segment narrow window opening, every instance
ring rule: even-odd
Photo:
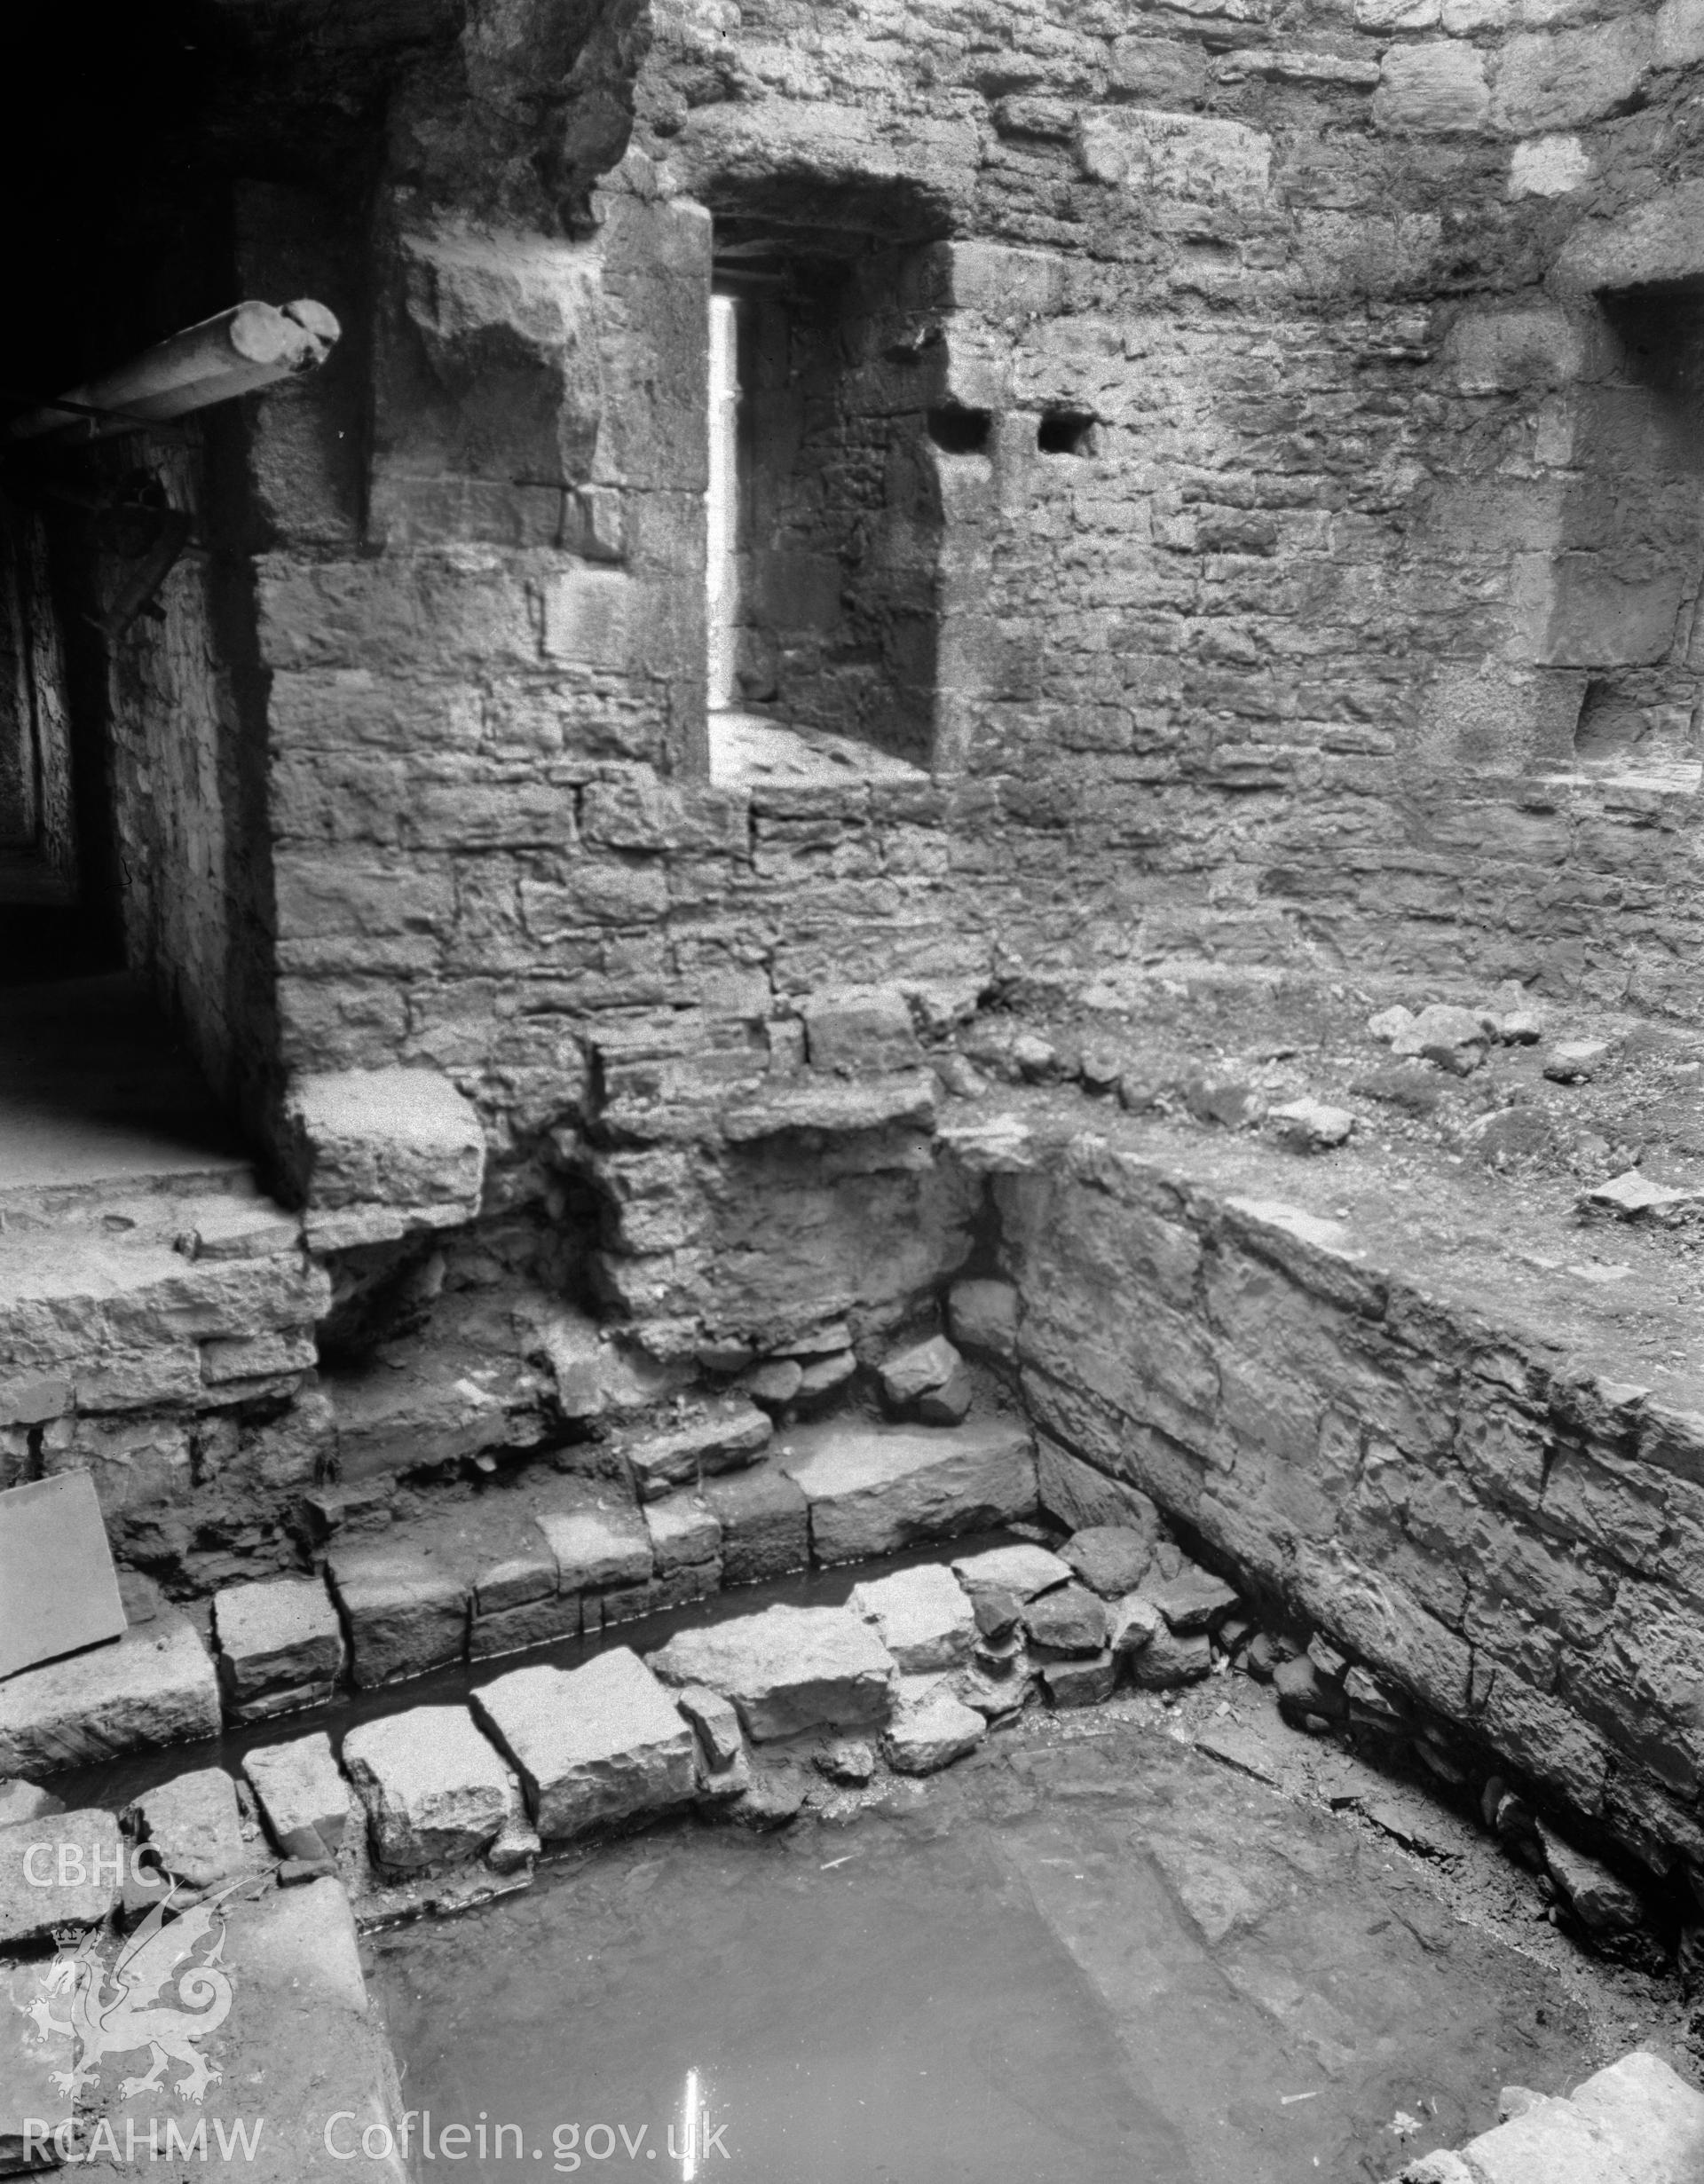
[[[739,574],[739,333],[738,300],[729,294],[712,296],[709,347],[709,440],[706,507],[706,572],[708,661],[707,701],[712,713],[727,711],[736,704],[738,636],[741,609]]]
[[[927,420],[929,438],[943,452],[958,454],[986,453],[990,441],[992,421],[990,412],[954,405],[931,408]]]
[[[1091,414],[1073,410],[1057,409],[1045,412],[1038,422],[1037,445],[1040,453],[1087,457],[1095,453],[1095,418]]]

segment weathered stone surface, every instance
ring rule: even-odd
[[[1073,1573],[1069,1562],[1033,1542],[1021,1541],[953,1560],[951,1567],[959,1581],[973,1598],[990,1591],[1010,1594],[1021,1603],[1069,1581]]]
[[[558,1591],[564,1596],[605,1592],[647,1582],[653,1572],[651,1536],[640,1509],[611,1492],[596,1499],[585,1498],[571,1508],[541,1513],[536,1520],[556,1563]]]
[[[10,1486],[0,1494],[0,1677],[119,1636],[127,1626],[94,1482],[87,1471],[75,1470]],[[43,1612],[38,1587],[40,1573],[51,1569],[57,1584],[51,1612]],[[37,1407],[20,1392],[13,1396],[10,1407],[15,1411]]]
[[[540,1666],[517,1669],[472,1694],[474,1712],[521,1773],[534,1825],[547,1841],[576,1835],[595,1826],[668,1809],[690,1798],[695,1787],[695,1734],[654,1674],[628,1648],[615,1647],[572,1671]]]
[[[987,1722],[980,1713],[964,1704],[946,1683],[931,1677],[903,1678],[892,1722],[882,1741],[889,1762],[897,1771],[917,1775],[936,1771],[976,1748],[987,1733]]]
[[[340,1845],[351,1809],[350,1790],[324,1731],[283,1744],[253,1747],[243,1756],[243,1771],[254,1792],[263,1819],[279,1849],[288,1855],[301,1836],[311,1830],[327,1850]]]
[[[1569,2096],[1574,2106],[1612,2140],[1630,2172],[1645,2184],[1685,2184],[1697,2174],[1700,2151],[1704,2151],[1704,2096],[1658,2055],[1640,2051],[1629,2054],[1582,2081]]]
[[[1467,1075],[1479,1067],[1495,1033],[1495,1019],[1484,1013],[1446,1004],[1433,1004],[1422,1010],[1408,1028],[1399,1031],[1391,1042],[1392,1053],[1399,1057],[1420,1056],[1456,1075]]]
[[[20,1778],[12,1778],[0,1782],[0,1828],[22,1825],[43,1816],[64,1810],[64,1801],[38,1786]]]
[[[1115,1655],[1134,1654],[1147,1648],[1167,1626],[1156,1602],[1138,1591],[1125,1596],[1112,1604],[1108,1620],[1108,1645]]]
[[[141,1838],[151,1846],[166,1873],[193,1888],[207,1888],[253,1864],[244,1841],[234,1781],[222,1768],[205,1768],[180,1775],[143,1794],[135,1806]]]
[[[1171,1578],[1152,1572],[1142,1587],[1160,1610],[1171,1629],[1181,1636],[1211,1630],[1235,1604],[1239,1595],[1226,1581],[1192,1563],[1185,1562]]]
[[[872,1624],[902,1675],[916,1675],[947,1669],[968,1658],[976,1629],[970,1600],[951,1571],[938,1565],[923,1565],[856,1585],[848,1603],[853,1611]]]
[[[949,1330],[959,1347],[1011,1362],[1017,1353],[1018,1292],[1012,1283],[994,1280],[974,1280],[955,1283],[949,1291],[947,1303]]]
[[[117,1900],[125,1865],[114,1815],[95,1808],[42,1815],[25,1825],[0,1830],[0,1949],[40,1943],[57,1927],[89,1927],[105,1920]]]
[[[1352,1111],[1306,1097],[1268,1108],[1266,1119],[1278,1136],[1295,1149],[1306,1152],[1329,1150],[1346,1142],[1356,1124]]]
[[[1126,1526],[1102,1526],[1082,1528],[1065,1542],[1060,1556],[1086,1587],[1108,1599],[1116,1598],[1137,1589],[1153,1559],[1152,1545],[1140,1531]]]
[[[1035,1504],[1034,1455],[1026,1429],[999,1422],[937,1430],[846,1424],[800,1431],[778,1456],[782,1467],[801,1487],[809,1503],[812,1555],[823,1563],[866,1559],[915,1541],[987,1526],[1030,1513]]]
[[[493,1841],[502,1826],[509,1809],[509,1774],[503,1760],[462,1706],[422,1707],[356,1726],[343,1740],[343,1762],[367,1808],[375,1853],[387,1868],[403,1872],[471,1858]]]
[[[1023,1610],[1022,1623],[1033,1643],[1058,1654],[1084,1655],[1098,1653],[1107,1644],[1108,1620],[1105,1603],[1084,1586],[1074,1581],[1033,1598]]]
[[[219,1693],[214,1665],[193,1627],[176,1615],[163,1615],[130,1632],[117,1643],[67,1660],[31,1668],[0,1683],[0,1772],[47,1773],[154,1746],[214,1736],[220,1728]]]
[[[287,1116],[296,1179],[315,1210],[337,1211],[366,1206],[394,1207],[425,1226],[447,1226],[469,1218],[478,1210],[484,1171],[485,1139],[477,1110],[444,1076],[426,1067],[335,1071],[301,1079],[290,1092]]]
[[[327,1558],[327,1576],[349,1631],[353,1679],[363,1690],[418,1674],[464,1656],[467,1640],[469,1593],[463,1576],[413,1548],[365,1541],[335,1545]]]
[[[1128,1482],[1110,1478],[1046,1433],[1037,1437],[1037,1487],[1040,1507],[1075,1532],[1097,1526],[1126,1526],[1140,1530],[1152,1542],[1161,1529],[1157,1506],[1148,1494]]]
[[[1118,1656],[1108,1649],[1076,1658],[1044,1662],[1038,1673],[1049,1701],[1056,1707],[1068,1708],[1102,1703],[1112,1696],[1117,1681]]]
[[[643,1516],[650,1535],[655,1571],[661,1578],[683,1568],[712,1563],[720,1557],[722,1526],[714,1512],[703,1499],[679,1494],[645,1505]]]
[[[808,1060],[812,1068],[852,1076],[866,1076],[914,1068],[920,1058],[910,1010],[903,993],[895,986],[826,990],[811,995],[803,1009]]]
[[[1384,51],[1380,86],[1373,103],[1374,119],[1380,127],[1395,132],[1430,134],[1475,131],[1485,122],[1492,104],[1483,57],[1474,46],[1430,43],[1392,45]]]
[[[1163,1627],[1155,1632],[1147,1644],[1130,1655],[1132,1681],[1142,1689],[1161,1690],[1177,1688],[1211,1675],[1212,1661],[1211,1641],[1203,1635],[1182,1636]]]
[[[880,1367],[880,1379],[884,1399],[895,1413],[916,1415],[930,1423],[951,1424],[958,1423],[969,1410],[974,1388],[963,1358],[944,1336],[935,1336],[890,1355]]]
[[[738,1713],[730,1700],[702,1685],[689,1685],[675,1692],[676,1704],[698,1733],[708,1768],[718,1770],[729,1768],[745,1747]]]
[[[327,1694],[342,1669],[344,1652],[343,1632],[335,1607],[319,1580],[278,1579],[230,1586],[215,1597],[212,1612],[219,1677],[228,1704],[235,1710],[280,1691],[302,1691],[304,1702]]]
[[[877,1756],[871,1744],[860,1739],[839,1739],[813,1754],[813,1763],[827,1780],[849,1786],[860,1787],[871,1781],[876,1770]]]
[[[798,1608],[777,1604],[761,1613],[676,1635],[651,1661],[665,1682],[678,1685],[702,1684],[734,1700],[747,1733],[757,1743],[820,1727],[856,1727],[882,1722],[889,1711],[894,1661],[872,1628],[852,1612],[836,1608]]]
[[[766,1414],[751,1403],[730,1399],[667,1433],[649,1436],[628,1444],[625,1450],[642,1498],[659,1498],[675,1486],[695,1482],[712,1475],[744,1468],[758,1461],[770,1439],[774,1427]]]
[[[469,1629],[468,1652],[469,1660],[486,1660],[580,1635],[583,1629],[602,1627],[598,1596],[552,1595],[487,1615],[475,1614]],[[646,1593],[647,1587],[635,1589]]]

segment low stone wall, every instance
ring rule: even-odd
[[[1353,1654],[1523,1773],[1539,1796],[1582,1817],[1661,1874],[1704,1861],[1699,1797],[1700,1559],[1704,1545],[1704,1422],[1610,1379],[1511,1313],[1504,1324],[1352,1249],[1345,1228],[1284,1204],[1223,1194],[1160,1163],[1082,1135],[1026,1173],[996,1178],[1006,1254],[1022,1296],[1020,1349],[1025,1400],[1039,1429],[1101,1472],[1144,1489],[1238,1573],[1265,1585]]]

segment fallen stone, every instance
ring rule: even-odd
[[[630,1648],[616,1646],[571,1671],[542,1665],[517,1669],[472,1694],[474,1713],[520,1772],[533,1823],[546,1841],[573,1836],[591,1828],[687,1802],[696,1789],[695,1735],[671,1697]]]
[[[1350,1111],[1306,1097],[1270,1108],[1266,1116],[1279,1137],[1295,1149],[1310,1152],[1330,1149],[1345,1143],[1355,1127],[1355,1117]]]
[[[1115,1655],[1132,1655],[1148,1649],[1167,1628],[1158,1605],[1150,1598],[1139,1592],[1124,1596],[1114,1605],[1109,1620],[1108,1644]]]
[[[78,1468],[0,1490],[0,1678],[117,1637],[128,1628],[102,1513],[90,1471]],[[40,1577],[51,1571],[54,1587],[51,1605],[41,1597]],[[40,1407],[14,1399],[5,1408],[14,1412]]]
[[[204,1889],[249,1868],[254,1862],[243,1840],[235,1783],[222,1768],[206,1768],[178,1776],[145,1793],[134,1804],[140,1838],[151,1847],[166,1873],[191,1887]]]
[[[828,1780],[848,1786],[864,1786],[874,1777],[878,1757],[872,1746],[864,1740],[840,1739],[815,1754],[813,1764]]]
[[[974,1392],[968,1369],[958,1352],[944,1336],[936,1336],[891,1355],[881,1366],[879,1377],[885,1402],[895,1412],[917,1416],[930,1423],[956,1424],[968,1413]]]
[[[41,1816],[27,1825],[0,1831],[0,1950],[47,1940],[56,1928],[95,1926],[106,1921],[119,1896],[125,1865],[116,1819],[110,1811],[88,1808]]]
[[[36,1785],[20,1778],[0,1780],[0,1828],[20,1825],[65,1809],[64,1801]]]
[[[704,1684],[735,1701],[748,1736],[761,1743],[820,1727],[854,1727],[882,1722],[889,1711],[894,1663],[872,1629],[848,1609],[775,1605],[758,1614],[677,1634],[651,1661],[659,1676],[677,1686]]]
[[[217,1736],[222,1725],[217,1680],[212,1661],[193,1625],[173,1612],[160,1616],[106,1646],[25,1670],[0,1683],[0,1775],[50,1774],[139,1750]]]
[[[350,1789],[337,1765],[327,1734],[319,1732],[287,1744],[254,1747],[245,1756],[241,1764],[270,1834],[280,1850],[288,1851],[294,1842],[311,1831],[327,1849],[335,1849],[342,1841],[351,1808]]]
[[[1543,1036],[1544,1013],[1534,1004],[1520,999],[1497,1005],[1495,1012],[1498,1037],[1505,1045],[1536,1045]]]
[[[1535,1822],[1546,1866],[1582,1924],[1594,1935],[1633,1931],[1645,1923],[1645,1908],[1638,1895],[1598,1862],[1576,1850],[1542,1820]]]
[[[667,1433],[649,1436],[626,1444],[624,1450],[642,1500],[659,1498],[677,1486],[697,1482],[706,1477],[746,1467],[759,1459],[774,1430],[765,1411],[741,1399],[727,1399]]]
[[[1025,1541],[988,1549],[976,1555],[955,1559],[951,1566],[962,1586],[974,1599],[989,1593],[1010,1594],[1021,1604],[1054,1587],[1068,1583],[1074,1572],[1066,1560],[1037,1544]]]
[[[1668,1222],[1700,1209],[1704,1202],[1698,1193],[1662,1187],[1647,1179],[1636,1168],[1582,1193],[1575,1203],[1582,1215],[1605,1215],[1626,1220],[1648,1219]]]
[[[809,1786],[801,1770],[791,1764],[751,1769],[748,1786],[730,1809],[733,1817],[740,1824],[759,1833],[773,1833],[794,1821],[805,1804]]]
[[[659,1578],[687,1568],[700,1567],[719,1561],[722,1527],[714,1511],[702,1499],[681,1494],[645,1505],[643,1518],[649,1534],[654,1568]]]
[[[212,1614],[219,1677],[228,1707],[240,1720],[248,1707],[282,1693],[298,1695],[303,1705],[327,1700],[344,1661],[343,1636],[336,1608],[319,1581],[282,1579],[244,1583],[225,1589],[214,1597]]]
[[[1237,1080],[1225,1081],[1196,1076],[1186,1076],[1179,1087],[1186,1108],[1196,1120],[1210,1125],[1234,1131],[1258,1124],[1265,1113],[1265,1100],[1253,1086]]]
[[[1037,1034],[1022,1032],[1011,1040],[1006,1051],[1013,1070],[1019,1080],[1030,1083],[1045,1083],[1053,1080],[1060,1073],[1060,1058],[1055,1046]]]
[[[1589,1039],[1557,1043],[1543,1061],[1542,1073],[1548,1080],[1566,1084],[1593,1081],[1612,1053],[1612,1042]]]
[[[1073,1534],[1061,1550],[1061,1558],[1086,1586],[1103,1597],[1115,1598],[1133,1591],[1142,1580],[1152,1560],[1152,1547],[1140,1532],[1126,1526],[1097,1526]]]
[[[525,1796],[517,1776],[506,1770],[509,1800],[503,1824],[485,1852],[485,1861],[493,1872],[502,1875],[530,1869],[542,1853],[542,1841],[528,1817]]]
[[[801,1489],[782,1471],[767,1463],[759,1469],[706,1482],[703,1499],[716,1516],[722,1527],[722,1580],[725,1586],[755,1583],[807,1568],[809,1563],[809,1506]]]
[[[1704,2146],[1704,2097],[1658,2055],[1637,2050],[1589,2078],[1573,2090],[1570,2099],[1581,2114],[1605,2132],[1640,2184],[1692,2184],[1698,2174],[1700,2152]]]
[[[848,1603],[853,1611],[872,1625],[902,1674],[921,1674],[950,1668],[969,1658],[976,1628],[970,1601],[951,1571],[938,1565],[925,1565],[856,1585]]]
[[[1398,1032],[1392,1041],[1392,1053],[1399,1058],[1419,1055],[1455,1075],[1471,1075],[1483,1060],[1486,1048],[1494,1034],[1495,1020],[1471,1010],[1447,1004],[1433,1004],[1422,1010],[1408,1027]]]
[[[1101,1703],[1112,1696],[1117,1680],[1118,1659],[1109,1649],[1100,1652],[1077,1659],[1045,1662],[1038,1670],[1049,1700],[1057,1708],[1069,1708]]]
[[[355,1727],[344,1739],[342,1761],[367,1808],[374,1850],[383,1866],[402,1872],[453,1863],[478,1855],[501,1829],[509,1809],[508,1774],[502,1758],[461,1706],[422,1707]]]
[[[1350,1667],[1344,1679],[1344,1693],[1352,1726],[1361,1731],[1393,1737],[1405,1731],[1408,1723],[1402,1702],[1393,1691],[1361,1667]]]
[[[535,1519],[556,1564],[558,1593],[564,1597],[607,1592],[648,1582],[653,1569],[651,1535],[643,1515],[634,1502],[608,1496],[566,1509],[542,1512]]]
[[[674,1698],[682,1714],[693,1724],[709,1767],[716,1770],[726,1769],[745,1747],[738,1714],[730,1700],[702,1685],[689,1685],[677,1691]]]
[[[1387,1045],[1411,1031],[1416,1021],[1414,1013],[1399,1004],[1378,1013],[1369,1019],[1366,1027],[1368,1033],[1374,1038]]]
[[[992,1280],[974,1280],[955,1283],[949,1291],[947,1302],[948,1323],[953,1339],[960,1347],[1012,1362],[1016,1358],[1019,1303],[1017,1289],[1011,1283]]]
[[[1145,1645],[1130,1656],[1130,1679],[1140,1688],[1152,1690],[1174,1689],[1204,1678],[1211,1673],[1212,1659],[1211,1642],[1205,1635],[1181,1636],[1162,1625]]]
[[[1081,1584],[1074,1581],[1041,1596],[1026,1604],[1021,1620],[1032,1642],[1055,1654],[1088,1655],[1099,1653],[1107,1644],[1109,1620],[1104,1602]]]
[[[919,1541],[987,1527],[1030,1513],[1036,1500],[1034,1456],[1027,1429],[1000,1421],[936,1430],[848,1423],[805,1431],[782,1459],[783,1467],[805,1493],[809,1506],[813,1557],[826,1563],[870,1559]]]
[[[715,1813],[748,1791],[754,1778],[748,1750],[743,1745],[739,1753],[724,1768],[712,1769],[699,1753],[698,1765],[698,1786],[694,1803],[701,1809]]]
[[[334,1547],[327,1560],[327,1573],[349,1631],[354,1682],[363,1690],[415,1675],[464,1657],[469,1618],[469,1590],[464,1578],[415,1550],[379,1541],[352,1541]]]
[[[1212,1630],[1235,1605],[1239,1596],[1227,1582],[1197,1565],[1185,1561],[1173,1577],[1145,1580],[1144,1588],[1174,1632],[1181,1636]]]
[[[936,1771],[974,1749],[988,1733],[985,1716],[963,1703],[946,1683],[927,1678],[902,1680],[895,1716],[883,1740],[886,1755],[896,1771],[917,1775]]]

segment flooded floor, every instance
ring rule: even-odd
[[[1503,2083],[1561,2092],[1592,2067],[1586,2014],[1545,1967],[1456,1919],[1424,1879],[1374,1840],[1128,1722],[1062,1737],[1003,1736],[948,1776],[899,1788],[847,1824],[805,1817],[779,1837],[681,1822],[546,1873],[533,1890],[458,1920],[388,1932],[371,1944],[371,1969],[413,2109],[428,2110],[434,2160],[444,2127],[468,2129],[462,2178],[624,2172],[732,2184],[1018,2184],[1021,2179],[1116,2184],[1282,2184],[1392,2177],[1412,2156],[1489,2125]]]

